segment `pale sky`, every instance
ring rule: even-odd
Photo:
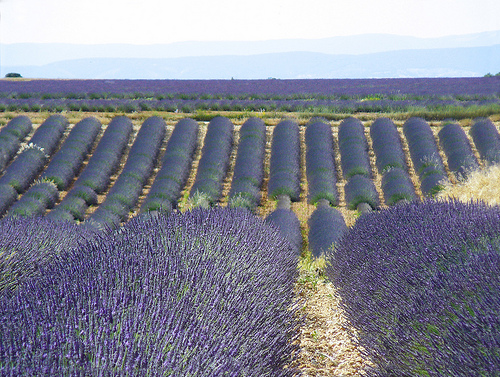
[[[264,0],[105,0],[0,0],[0,43],[44,42],[84,43],[88,44],[105,43],[153,44],[187,41],[248,41],[301,38],[322,38],[370,33],[383,33],[422,37],[434,37],[500,30],[500,0],[492,0],[290,0],[286,1]]]

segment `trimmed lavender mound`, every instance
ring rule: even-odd
[[[358,330],[360,344],[377,366],[368,372],[369,376],[498,376],[500,372],[500,208],[477,202],[468,203],[433,201],[429,200],[395,206],[383,211],[362,216],[329,255],[326,273],[336,286],[341,296],[348,322]]]
[[[208,210],[199,209],[182,214],[178,212],[141,215],[120,228],[61,256],[40,271],[40,276],[21,286],[11,299],[0,299],[0,373],[7,375],[58,375],[224,376],[296,376],[299,372],[289,367],[296,358],[299,319],[293,296],[297,258],[290,244],[261,219],[244,210],[215,208]]]

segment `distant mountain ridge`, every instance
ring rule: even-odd
[[[421,38],[381,34],[371,34],[310,40],[297,39],[254,42],[182,42],[163,45],[132,45],[120,44],[98,45],[38,44],[23,44],[1,45],[2,77],[8,72],[19,72],[25,77],[52,78],[100,78],[195,79],[240,78],[250,79],[274,77],[279,78],[356,78],[413,77],[440,77],[481,76],[489,72],[496,73],[500,71],[500,31],[435,38]]]

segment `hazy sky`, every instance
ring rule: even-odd
[[[261,40],[289,38],[320,38],[369,33],[385,33],[423,37],[433,37],[496,30],[500,30],[500,0],[292,0],[285,1],[265,0],[107,0],[0,0],[1,23],[0,28],[0,43],[36,42],[103,43],[124,43],[143,44],[166,43],[182,41]]]

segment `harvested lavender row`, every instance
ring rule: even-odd
[[[470,134],[472,137],[475,145],[480,154],[481,158],[488,164],[500,163],[500,134],[492,122],[489,118],[476,118],[470,130]]]
[[[385,173],[382,177],[381,187],[384,195],[385,204],[390,206],[396,204],[401,201],[412,201],[417,199],[415,189],[407,171],[400,168],[392,168]]]
[[[266,137],[266,127],[263,121],[259,118],[254,117],[249,119],[241,126],[236,159],[230,192],[229,191],[230,206],[247,208],[253,210],[259,205],[261,197],[260,191],[262,183],[264,171],[264,160]]]
[[[359,204],[365,203],[369,205],[372,209],[378,209],[379,205],[379,196],[376,188],[372,180],[363,175],[356,174],[349,179],[344,188],[345,190],[345,198],[347,205],[348,209],[355,210]]]
[[[455,123],[446,123],[441,129],[438,134],[440,144],[442,147],[447,158],[449,169],[454,172],[457,179],[465,179],[470,172],[479,168],[479,164],[476,157],[473,152],[469,141],[462,127]]]
[[[199,163],[195,181],[191,189],[190,196],[192,198],[199,194],[204,195],[206,200],[212,205],[216,203],[220,198],[222,191],[222,183],[226,174],[232,147],[234,125],[227,117],[217,116],[211,120],[208,126],[201,157]]]
[[[145,212],[153,210],[163,210],[168,212],[171,208],[175,206],[188,177],[193,155],[197,145],[198,123],[192,119],[188,118],[184,118],[177,123],[167,143],[166,150],[161,163],[161,168],[156,176],[146,199],[141,208],[141,212]]]
[[[290,366],[296,359],[298,352],[297,340],[300,320],[294,300],[293,286],[297,276],[297,255],[278,231],[247,211],[216,208],[190,212],[139,216],[115,232],[87,242],[79,248],[54,257],[51,264],[41,267],[39,275],[20,285],[14,296],[0,300],[0,372],[7,375],[60,375],[223,376],[296,376],[299,372]]]
[[[129,141],[130,135],[132,131],[132,122],[126,116],[118,116],[113,118],[106,128],[104,133],[87,165],[80,175],[75,183],[75,187],[82,185],[91,187],[98,194],[105,191],[110,181],[110,177],[118,167],[122,155]]]
[[[9,300],[11,295],[21,282],[32,277],[49,265],[54,257],[64,252],[69,252],[82,242],[95,236],[95,232],[69,223],[57,223],[42,217],[23,217],[17,218],[9,217],[0,220],[0,250],[9,251],[0,253],[0,300],[4,299]],[[5,356],[7,351],[4,342],[0,348],[0,374],[4,375],[5,367]],[[0,334],[0,338],[5,339],[3,330]],[[4,310],[0,310],[0,317],[4,315]]]
[[[337,183],[336,174],[333,145],[333,137],[331,127],[327,122],[320,120],[312,120],[307,126],[305,133],[306,151],[306,172],[308,184],[308,200],[310,204],[316,204],[319,200],[324,199],[328,200],[333,205],[337,205],[339,200],[336,184]]]
[[[424,119],[413,117],[407,120],[403,126],[403,131],[408,144],[411,157],[415,171],[419,176],[421,184],[421,191],[426,196],[432,196],[438,192],[442,187],[442,183],[447,177],[443,163],[437,147],[434,135],[429,125]]]
[[[126,221],[132,208],[136,205],[145,183],[152,171],[162,142],[165,136],[166,130],[166,123],[161,117],[150,117],[144,121],[131,147],[124,166],[120,174],[106,196],[105,200],[89,218],[90,222],[95,222],[99,224],[107,224],[111,226],[117,226],[121,221]]]
[[[31,216],[43,216],[48,208],[52,208],[58,199],[59,197],[59,192],[57,186],[53,183],[49,181],[43,181],[34,184],[24,193],[20,200],[15,203],[9,210],[7,216],[17,216],[15,217],[24,216],[24,217]]]
[[[40,173],[51,154],[57,146],[68,124],[67,119],[59,115],[52,115],[45,120],[37,129],[30,140],[28,145],[20,150],[19,153],[0,179],[0,184],[8,184],[15,188],[18,193],[22,193],[27,190]]]
[[[19,148],[20,144],[32,129],[32,123],[29,117],[22,115],[12,118],[0,131],[0,172],[2,172],[15,155]]]
[[[284,119],[275,126],[272,139],[268,188],[268,197],[274,200],[281,195],[288,195],[292,201],[299,201],[300,197],[300,150],[299,127],[295,121],[288,119]]]
[[[374,121],[370,127],[370,134],[372,141],[372,145],[376,158],[376,165],[379,173],[383,174],[388,170],[392,168],[400,168],[406,170],[408,169],[399,134],[392,120],[388,118],[379,118]]]
[[[368,152],[368,144],[364,132],[364,125],[356,118],[350,117],[343,120],[339,125],[338,138],[343,175],[346,180],[355,175],[362,175],[371,179],[371,170]]]
[[[397,206],[361,217],[328,257],[326,273],[338,289],[348,321],[357,330],[359,342],[376,366],[370,376],[497,376],[500,370],[500,253],[500,209],[477,202],[461,203],[457,201],[445,202],[428,200]]]
[[[94,143],[101,128],[101,124],[95,117],[87,117],[80,121],[75,125],[59,150],[54,156],[41,176],[41,179],[52,181],[57,185],[58,189],[62,191],[67,189],[70,183],[78,173],[85,158],[90,151]]]
[[[308,220],[309,231],[308,236],[309,249],[314,257],[319,257],[333,247],[348,230],[344,219],[340,211],[328,205],[320,204],[314,211]]]
[[[268,223],[277,228],[282,235],[284,237],[290,242],[296,255],[300,255],[302,248],[302,236],[300,226],[300,222],[297,217],[295,213],[290,209],[282,208],[278,208],[271,212],[265,219],[266,223]]]

